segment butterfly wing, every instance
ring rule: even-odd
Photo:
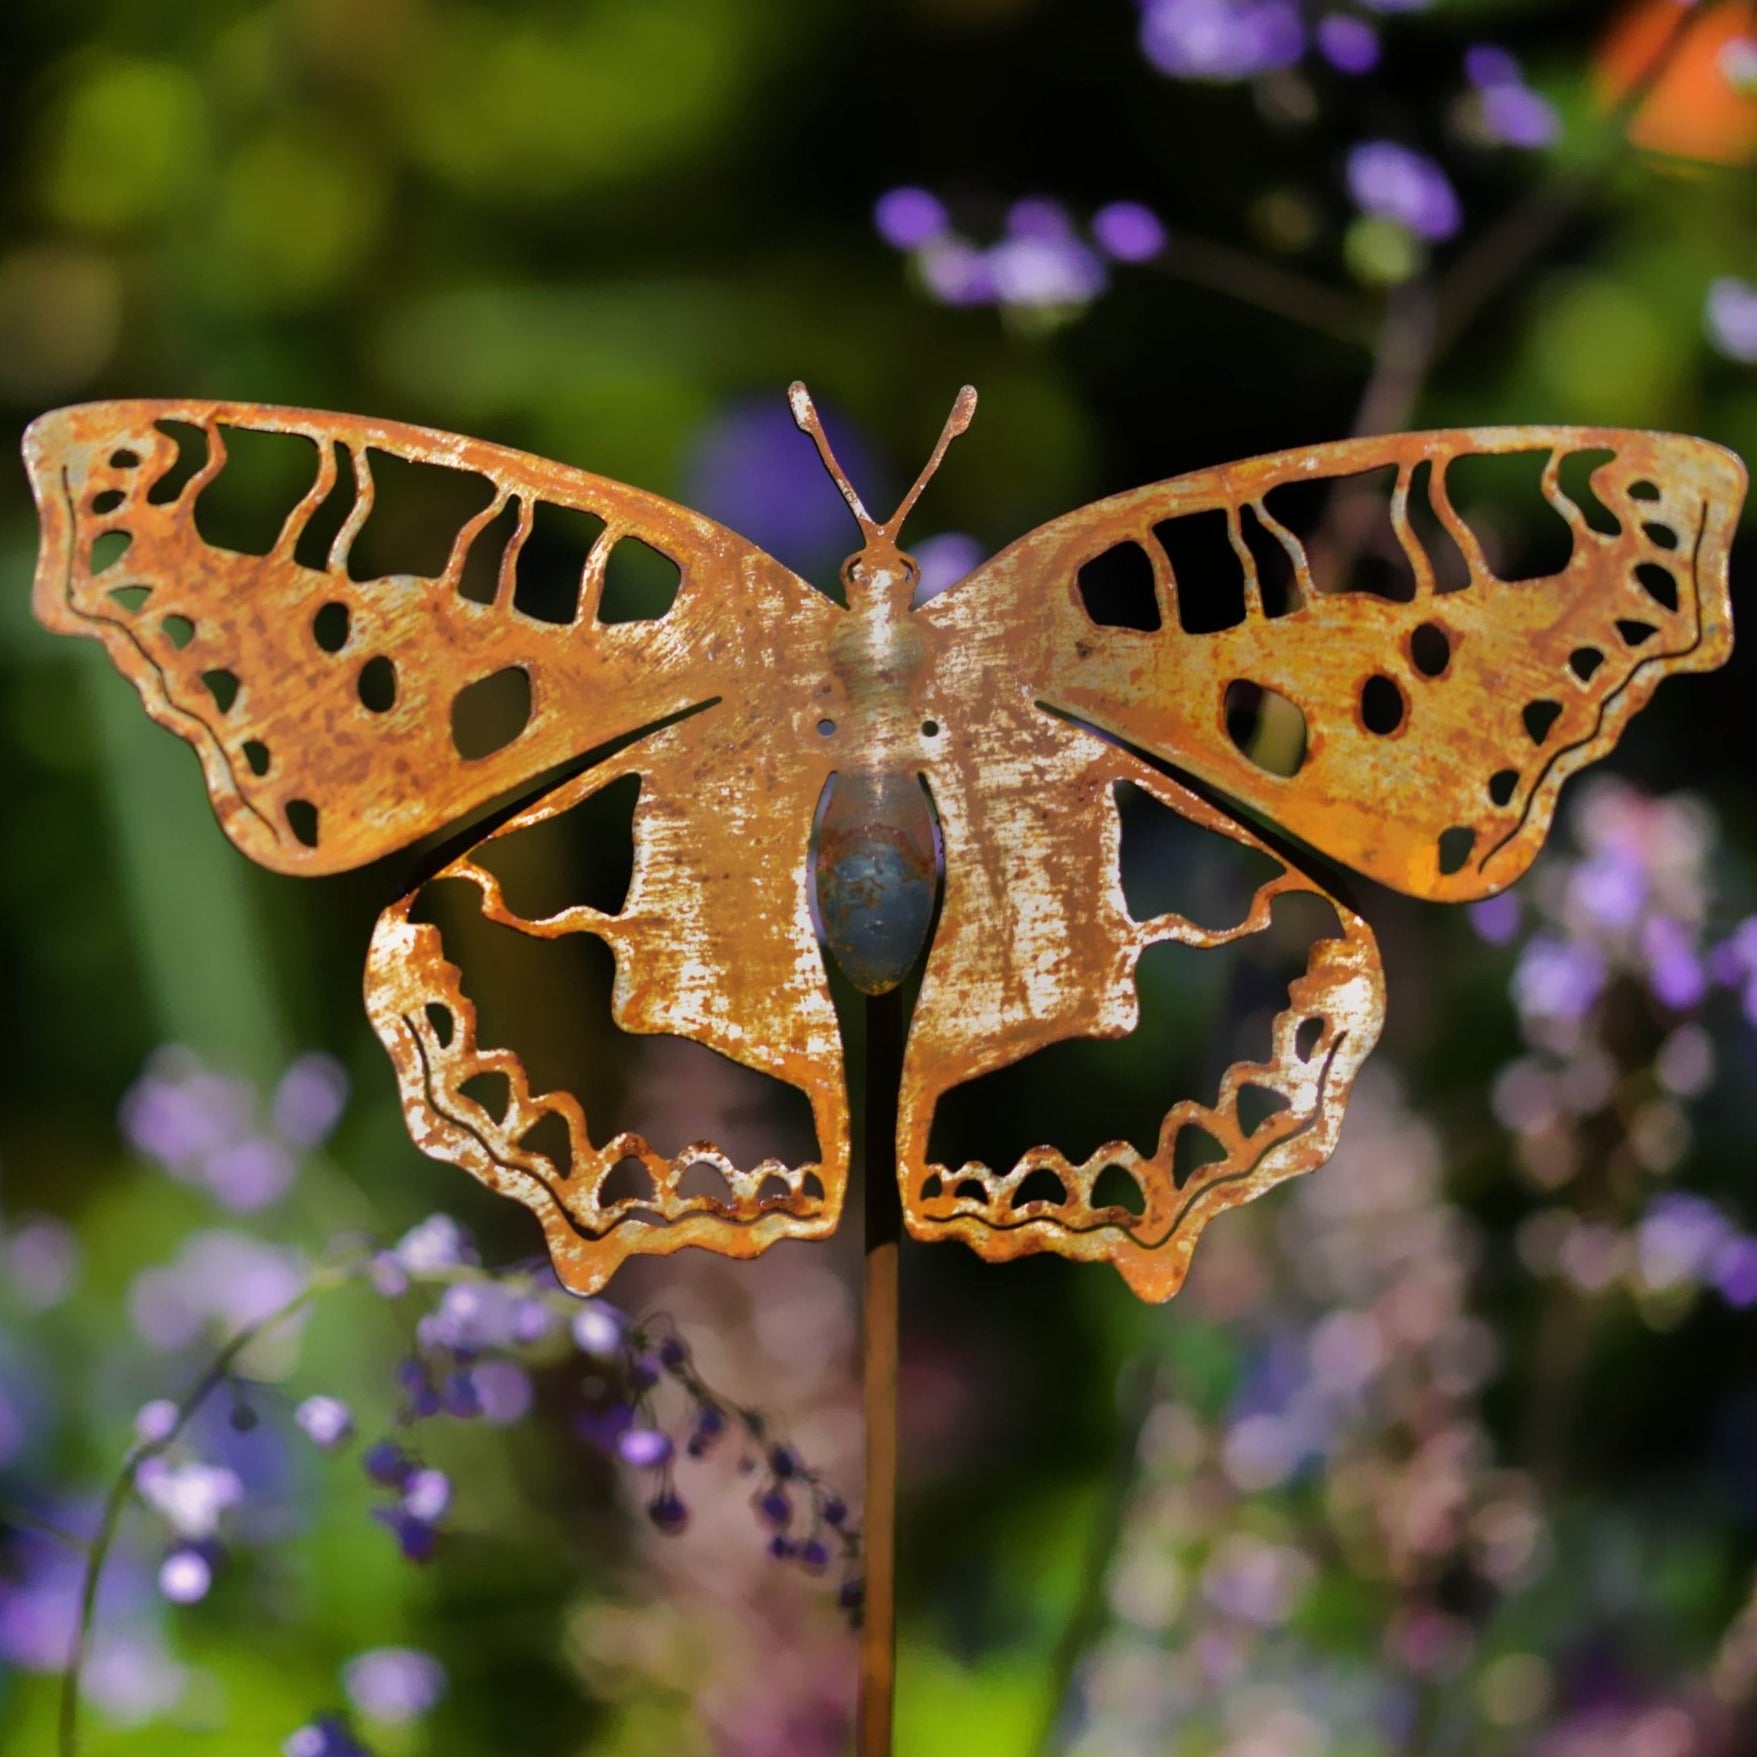
[[[380,919],[368,968],[368,1010],[394,1061],[416,1139],[536,1209],[574,1286],[593,1287],[628,1253],[696,1243],[743,1255],[781,1236],[817,1236],[834,1226],[846,1175],[847,1125],[839,1035],[807,904],[807,840],[827,770],[810,727],[841,700],[821,664],[840,610],[750,543],[659,496],[490,444],[398,424],[304,411],[204,402],[112,402],[60,410],[32,423],[24,449],[44,528],[35,609],[50,629],[99,638],[154,717],[197,749],[219,820],[242,851],[275,870],[313,875],[351,868],[398,849],[607,746],[626,745],[500,827],[500,836],[564,812],[623,773],[642,776],[630,897],[614,918],[581,908],[535,922],[517,916],[495,890],[479,844],[440,875],[476,880],[487,916],[544,940],[585,932],[608,942],[618,959],[613,1015],[626,1030],[687,1036],[803,1090],[818,1126],[818,1159],[743,1171],[707,1142],[670,1161],[621,1133],[595,1146],[577,1097],[533,1091],[517,1055],[478,1040],[477,1016],[435,925],[406,897]],[[229,457],[268,436],[295,460],[279,529],[256,537],[228,529],[218,512]],[[673,576],[673,601],[612,611],[607,595],[626,545]],[[647,1210],[600,1200],[607,1170],[629,1155],[647,1162],[660,1190]],[[386,494],[414,477],[421,492],[457,510],[448,529],[398,526]],[[677,1194],[682,1171],[705,1158],[725,1171],[727,1200]],[[460,1089],[481,1071],[505,1075],[513,1100],[496,1115]],[[561,1116],[567,1144],[540,1151],[525,1137],[550,1112]],[[544,534],[568,520],[586,536],[566,560]]]
[[[1165,765],[1374,879],[1423,897],[1460,901],[1488,895],[1520,876],[1543,841],[1562,780],[1606,752],[1664,675],[1718,666],[1731,648],[1726,559],[1745,484],[1738,459],[1700,439],[1580,428],[1523,428],[1396,436],[1315,447],[1185,476],[1096,503],[1030,533],[920,612],[934,664],[926,698],[945,713],[952,747],[929,777],[946,835],[947,891],[909,1042],[899,1148],[906,1212],[918,1236],[960,1236],[991,1258],[1036,1248],[1113,1261],[1147,1298],[1175,1292],[1195,1237],[1210,1214],[1328,1156],[1354,1071],[1377,1035],[1383,997],[1367,928],[1333,897],[1338,928],[1317,942],[1274,1022],[1270,1055],[1229,1068],[1211,1104],[1174,1103],[1152,1155],[1115,1143],[1076,1165],[1046,1146],[1001,1170],[936,1164],[928,1147],[935,1106],[955,1084],[1067,1038],[1120,1036],[1136,1022],[1135,963],[1154,938],[1217,946],[1262,927],[1266,894],[1318,887],[1286,864],[1229,931],[1206,938],[1181,918],[1135,921],[1118,885],[1115,784],[1128,780],[1211,834],[1250,844],[1258,839],[1162,772]],[[1534,453],[1543,498],[1567,528],[1569,556],[1556,572],[1527,582],[1502,579],[1448,489],[1461,460]],[[1401,564],[1401,590],[1362,566],[1364,493],[1374,479],[1385,484],[1380,562]],[[1095,1178],[1119,1162],[1142,1186],[1140,1215],[1093,1203]],[[1194,1122],[1218,1143],[1218,1156],[1178,1181],[1175,1136]],[[1286,1103],[1255,1131],[1240,1127],[1235,1098],[1246,1084],[1278,1091]],[[1057,1173],[1066,1201],[1015,1206],[1023,1181],[1041,1164]],[[1119,557],[1136,565],[1138,598],[1094,586]],[[1329,487],[1327,512],[1302,536],[1289,504]],[[1210,576],[1188,563],[1196,525],[1214,537]],[[1240,726],[1240,704],[1257,706],[1256,727]]]

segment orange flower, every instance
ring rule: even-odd
[[[1668,155],[1737,167],[1757,161],[1757,100],[1734,87],[1726,52],[1741,39],[1757,39],[1757,0],[1738,0],[1711,7],[1685,27],[1685,37],[1631,121],[1628,137],[1638,145]],[[1653,63],[1680,18],[1679,0],[1636,0],[1620,13],[1598,48],[1593,66],[1598,94],[1607,108],[1624,98]]]

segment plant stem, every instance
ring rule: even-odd
[[[132,1446],[105,1499],[96,1533],[89,1547],[81,1585],[78,1618],[69,1663],[62,1676],[59,1702],[57,1757],[77,1757],[83,1676],[90,1655],[100,1582],[142,1467],[172,1445],[209,1395],[228,1378],[237,1359],[253,1342],[287,1322],[323,1293],[347,1280],[348,1269],[337,1267],[318,1272],[298,1294],[262,1318],[240,1329],[225,1343],[177,1405],[174,1420],[165,1434]]]

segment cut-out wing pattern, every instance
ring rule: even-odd
[[[715,697],[742,672],[776,680],[776,713],[800,658],[827,644],[834,607],[770,557],[722,527],[658,496],[508,449],[404,425],[309,412],[207,403],[140,402],[87,405],[45,415],[29,427],[24,448],[44,527],[35,611],[52,630],[100,638],[153,717],[197,748],[220,822],[244,853],[278,871],[318,875],[358,866],[441,829],[556,766]],[[229,435],[284,434],[307,449],[304,485],[264,554],[239,553],[203,539],[199,523],[204,497],[224,481]],[[432,578],[401,571],[357,580],[350,564],[363,533],[371,537],[379,475],[400,464],[430,471],[435,496],[475,488],[479,508],[427,550],[443,559]],[[577,605],[565,624],[522,611],[520,563],[542,508],[588,514],[603,527],[577,568]],[[674,603],[664,616],[611,623],[597,614],[613,555],[626,539],[668,558],[680,573]],[[501,715],[472,728],[470,709],[496,681],[512,685]],[[306,539],[327,509],[334,535],[314,549]],[[178,479],[181,446],[204,452],[194,473]],[[369,676],[386,680],[390,696],[374,695]]]
[[[812,813],[829,771],[814,724],[843,701],[822,660],[840,609],[762,552],[710,521],[656,496],[500,447],[406,426],[311,412],[205,403],[140,402],[73,407],[34,422],[24,448],[44,527],[35,608],[49,628],[99,638],[155,719],[196,747],[221,824],[245,853],[276,870],[320,874],[358,865],[454,824],[473,810],[619,738],[636,742],[513,818],[497,835],[555,816],[624,772],[645,777],[635,828],[635,884],[618,916],[529,922],[516,918],[470,853],[444,870],[480,886],[485,914],[537,937],[596,932],[617,954],[615,1019],[628,1030],[683,1035],[800,1088],[812,1104],[820,1147],[816,1163],[739,1168],[708,1142],[670,1163],[632,1136],[594,1146],[577,1098],[531,1092],[517,1055],[477,1041],[475,1011],[433,925],[412,920],[413,895],[384,912],[371,942],[367,1007],[395,1065],[412,1133],[422,1145],[530,1205],[545,1225],[561,1273],[582,1290],[599,1284],[625,1255],[697,1242],[736,1256],[834,1228],[849,1163],[845,1079],[833,1005],[810,917],[807,862]],[[375,477],[398,463],[439,471],[438,490],[475,482],[477,507],[441,545],[437,572],[354,579],[349,555],[373,517]],[[223,475],[228,435],[291,435],[309,448],[308,477],[262,555],[221,548],[201,535],[202,498]],[[592,516],[598,534],[573,563],[572,617],[557,623],[522,609],[521,554],[546,507]],[[664,614],[611,622],[598,613],[617,545],[631,540],[675,564],[676,596]],[[597,1200],[605,1172],[625,1156],[643,1161],[659,1188],[642,1212]],[[470,695],[512,674],[526,682],[499,726],[469,722]],[[677,1178],[702,1159],[724,1173],[732,1203],[678,1196]],[[522,1139],[551,1111],[563,1119],[572,1149],[564,1166]],[[461,1087],[485,1071],[505,1075],[512,1102],[498,1119]],[[340,488],[348,506],[318,550],[301,543]],[[389,702],[365,682],[392,667]]]
[[[633,1132],[593,1128],[577,1095],[536,1089],[519,1055],[490,1041],[420,889],[383,912],[368,955],[367,999],[418,1143],[535,1210],[566,1283],[588,1292],[630,1254],[701,1245],[735,1256],[834,1228],[850,1151],[842,1050],[811,910],[814,817],[833,775],[851,779],[837,909],[882,909],[899,826],[859,817],[929,795],[943,844],[940,903],[906,1047],[897,1147],[905,1219],[919,1238],[957,1237],[993,1260],[1041,1250],[1113,1264],[1143,1298],[1173,1294],[1209,1217],[1326,1158],[1384,1011],[1378,952],[1363,920],[1206,796],[1212,793],[1380,881],[1438,900],[1483,897],[1515,879],[1536,854],[1564,777],[1605,753],[1663,675],[1718,666],[1731,646],[1726,557],[1745,482],[1738,459],[1698,439],[1580,428],[1480,430],[1361,440],[1263,458],[1117,495],[1041,527],[916,613],[897,529],[916,492],[881,526],[842,482],[867,544],[846,566],[847,611],[730,532],[659,497],[495,446],[389,423],[240,404],[128,402],[61,410],[32,424],[25,450],[44,525],[36,608],[50,628],[99,638],[157,719],[196,747],[222,824],[245,853],[282,872],[336,872],[408,845],[538,782],[545,790],[427,880],[491,922],[545,942],[592,935],[615,955],[614,1020],[629,1031],[685,1036],[804,1092],[817,1130],[815,1159],[739,1166],[710,1141],[667,1155]],[[946,1094],[1059,1041],[1124,1036],[1138,1022],[1137,964],[1157,942],[1210,950],[1268,934],[1285,899],[1317,900],[1322,918],[1256,1060],[1235,1061],[1210,1092],[1172,1096],[1151,1150],[1117,1139],[1078,1160],[1045,1142],[1007,1166],[935,1163],[929,1135]],[[1205,836],[1252,851],[1272,869],[1221,926],[1130,912],[1121,881],[1118,791],[1126,782]],[[519,914],[494,863],[503,840],[562,820],[637,775],[632,881],[621,907]],[[1498,576],[1493,541],[1454,504],[1460,467],[1507,456],[1530,460],[1568,551],[1541,579]],[[266,434],[297,454],[277,528],[252,536],[221,516],[231,452]],[[438,531],[391,516],[386,495],[414,469],[454,511]],[[613,602],[617,558],[632,551],[670,571],[670,588]],[[685,1178],[705,1164],[720,1196],[686,1193]],[[802,388],[794,413],[832,459]],[[933,458],[970,418],[965,392]],[[571,552],[552,538],[556,519],[576,524]]]
[[[1744,469],[1733,454],[1697,438],[1596,429],[1532,427],[1392,436],[1318,446],[1204,471],[1116,496],[1056,520],[1016,542],[921,614],[950,638],[969,674],[1003,665],[1039,698],[1183,769],[1336,859],[1390,886],[1436,900],[1467,901],[1501,890],[1525,870],[1545,837],[1562,780],[1606,753],[1664,675],[1717,668],[1731,651],[1727,556],[1744,490]],[[1573,537],[1568,562],[1549,578],[1508,583],[1497,577],[1447,489],[1459,459],[1535,453],[1542,459],[1541,491]],[[1277,491],[1314,483],[1341,484],[1375,470],[1392,478],[1386,535],[1406,562],[1407,592],[1388,597],[1326,572],[1326,556],[1277,518]],[[1184,524],[1205,519],[1223,528],[1220,566],[1232,569],[1236,611],[1223,625],[1192,633],[1170,557]],[[1228,734],[1229,696],[1242,684],[1271,694],[1304,716],[1304,754],[1290,775],[1255,759]],[[1121,546],[1140,551],[1154,591],[1145,627],[1096,620],[1080,590],[1081,572]],[[1581,454],[1600,457],[1589,484],[1618,527],[1601,531],[1561,488],[1563,465]],[[1265,603],[1268,564],[1291,576],[1278,603]]]

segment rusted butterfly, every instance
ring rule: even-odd
[[[1380,962],[1368,926],[1245,817],[1417,897],[1465,902],[1506,887],[1534,858],[1564,778],[1606,752],[1664,675],[1719,666],[1731,648],[1726,555],[1745,486],[1738,459],[1699,439],[1612,430],[1529,427],[1362,439],[1202,471],[1099,501],[1043,526],[925,604],[899,530],[976,400],[964,390],[921,477],[889,520],[874,520],[835,463],[808,394],[789,397],[860,525],[864,546],[843,565],[844,607],[726,528],[656,495],[492,444],[348,416],[201,401],[95,403],[42,416],[24,442],[44,528],[35,609],[50,629],[99,638],[156,719],[196,747],[220,822],[245,854],[282,873],[325,874],[367,863],[553,778],[431,877],[467,887],[483,918],[541,941],[595,935],[615,956],[614,1018],[625,1030],[691,1038],[803,1092],[816,1127],[816,1159],[740,1165],[708,1142],[666,1156],[634,1132],[596,1136],[577,1096],[534,1088],[518,1055],[480,1040],[477,1011],[417,888],[380,915],[368,956],[365,994],[418,1144],[534,1210],[567,1285],[587,1292],[631,1254],[699,1245],[737,1257],[836,1227],[850,1158],[844,1056],[818,931],[859,987],[882,991],[927,951],[905,1051],[897,1145],[903,1212],[919,1239],[959,1238],[990,1260],[1041,1251],[1112,1263],[1143,1298],[1172,1295],[1208,1219],[1326,1158],[1384,1010]],[[934,1163],[928,1132],[945,1093],[1061,1040],[1126,1035],[1138,1022],[1137,963],[1156,942],[1210,949],[1263,933],[1287,897],[1319,898],[1326,922],[1273,1019],[1266,1052],[1167,1108],[1152,1153],[1116,1140],[1077,1162],[1045,1143],[1008,1165]],[[1272,866],[1219,926],[1172,912],[1132,915],[1119,876],[1119,794],[1131,789]],[[633,872],[621,907],[518,911],[494,866],[497,848],[635,776]],[[1570,550],[1545,578],[1503,579],[1448,489],[1461,460],[1533,455]],[[209,493],[248,434],[305,441],[309,476],[265,553],[209,527]],[[419,571],[387,571],[370,554],[376,501],[391,478],[425,465],[457,485],[460,509]],[[583,560],[541,593],[526,575],[545,520],[589,517]],[[1388,486],[1388,526],[1376,557],[1348,537],[1350,492],[1377,472]],[[618,566],[630,556],[669,573],[669,587],[617,596]],[[705,1163],[720,1174],[716,1194],[685,1193],[685,1174]],[[632,1161],[647,1187],[617,1195],[610,1179]],[[1178,1145],[1193,1130],[1208,1149],[1193,1169]],[[1299,507],[1329,489],[1329,511],[1315,523]],[[1403,569],[1403,590],[1375,582],[1387,561]]]

